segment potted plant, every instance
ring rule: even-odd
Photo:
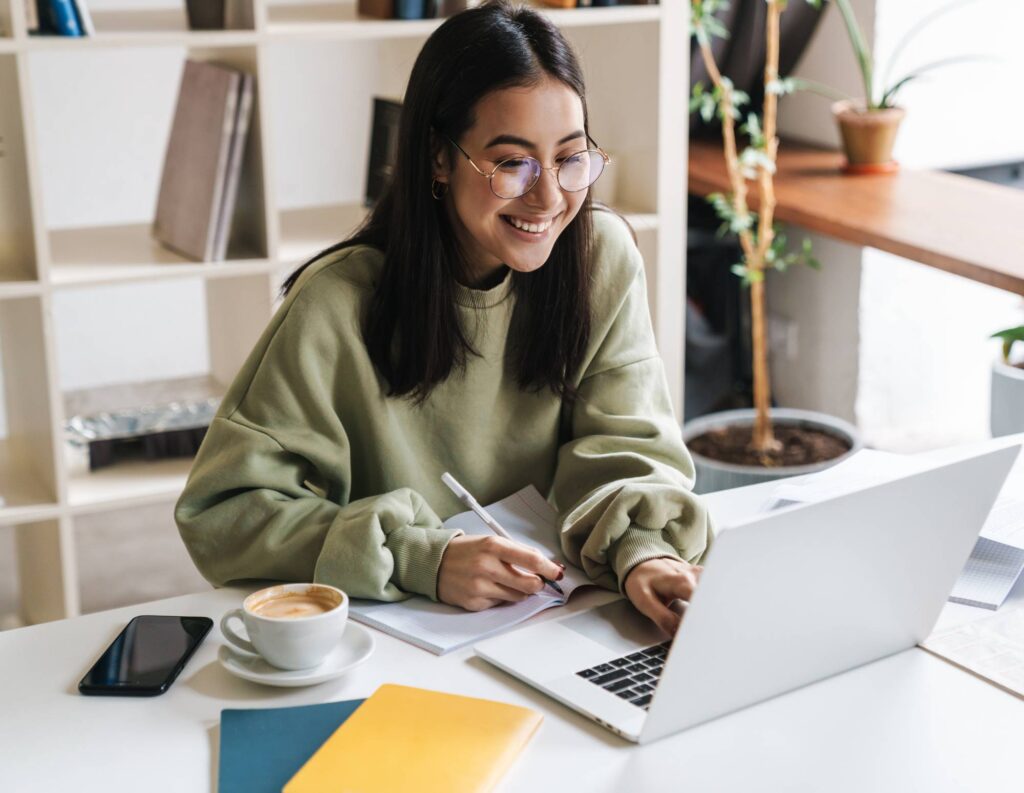
[[[763,114],[748,113],[741,123],[741,107],[749,101],[718,68],[711,48],[711,36],[728,34],[714,15],[723,5],[722,0],[691,0],[691,28],[712,84],[708,89],[698,83],[694,88],[690,106],[707,120],[717,117],[721,123],[724,152],[731,190],[728,194],[714,194],[708,197],[723,225],[721,230],[737,235],[743,259],[731,269],[750,288],[754,409],[717,413],[687,422],[682,433],[696,464],[698,493],[815,471],[833,464],[857,450],[861,444],[853,426],[827,415],[806,411],[771,409],[766,330],[764,280],[766,269],[784,271],[792,265],[818,266],[808,239],[796,253],[788,250],[785,237],[773,223],[775,201],[773,187],[778,140],[776,136],[777,104],[781,86],[778,74],[780,18],[787,0],[767,0],[766,53],[764,76],[765,93]],[[759,210],[753,211],[747,203],[752,181],[759,197]],[[737,138],[744,135],[747,144],[741,149]],[[821,0],[806,0],[817,8]]]
[[[990,424],[992,437],[996,437],[1024,432],[1024,325],[997,332],[991,337],[1002,339],[1002,354],[993,363],[991,387],[991,407]]]
[[[848,173],[885,173],[894,171],[899,167],[892,155],[898,129],[906,111],[896,103],[897,96],[906,85],[932,70],[958,62],[977,59],[971,56],[953,56],[924,64],[896,78],[892,78],[892,68],[905,48],[919,33],[948,12],[965,4],[965,0],[957,0],[939,8],[925,17],[902,37],[892,52],[887,69],[881,80],[876,80],[876,64],[852,9],[850,0],[835,0],[857,60],[864,91],[862,98],[849,97],[825,85],[801,78],[782,79],[775,88],[782,93],[803,89],[822,94],[834,100],[832,111],[838,125],[847,162],[844,171]]]

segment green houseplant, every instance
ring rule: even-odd
[[[712,84],[708,88],[699,83],[694,86],[690,107],[707,121],[720,120],[730,191],[707,197],[722,222],[722,232],[736,234],[743,258],[731,269],[750,289],[754,411],[731,411],[689,421],[683,432],[698,469],[698,487],[702,492],[801,473],[830,465],[859,446],[856,431],[843,421],[810,412],[772,410],[767,340],[764,278],[766,270],[784,271],[794,265],[818,266],[808,239],[794,252],[788,248],[786,239],[774,223],[775,198],[773,184],[779,142],[776,133],[778,99],[786,87],[778,76],[780,19],[788,0],[767,0],[764,108],[761,114],[742,111],[749,100],[718,68],[711,46],[712,37],[729,35],[715,14],[726,6],[724,0],[691,0],[691,29]],[[751,191],[757,191],[758,210],[750,207]],[[785,441],[777,435],[776,421],[784,428]],[[821,0],[807,0],[812,6],[819,7]]]
[[[994,437],[1024,432],[1024,325],[995,332],[991,337],[1002,339],[1002,354],[993,362],[990,404],[991,408],[990,421],[991,432]],[[1023,354],[1015,356],[1017,349]]]

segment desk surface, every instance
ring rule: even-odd
[[[377,651],[366,664],[341,679],[306,689],[271,689],[233,678],[218,665],[215,654],[222,639],[216,626],[167,695],[154,698],[96,698],[77,695],[77,681],[132,616],[145,613],[210,616],[215,619],[239,603],[247,590],[227,588],[0,633],[0,790],[16,793],[41,790],[196,791],[215,790],[220,709],[284,706],[366,697],[382,683],[392,682],[499,700],[535,708],[545,716],[541,729],[500,786],[501,791],[755,791],[899,791],[1020,793],[1023,773],[1019,761],[1024,725],[1024,702],[920,650],[909,650],[776,698],[643,747],[630,744],[473,656],[469,649],[440,658],[376,631]],[[712,508],[724,523],[757,507],[770,484],[711,496]],[[591,590],[538,618],[560,617],[611,596]],[[949,604],[943,614],[944,624],[979,616],[979,610]],[[1010,596],[1015,604],[1024,604],[1024,586]]]
[[[891,175],[845,176],[839,170],[844,158],[839,152],[816,149],[785,141],[780,144],[775,186],[777,219],[857,245],[872,247],[1024,296],[1024,223],[1024,191],[940,171],[903,169]],[[692,140],[689,153],[689,193],[701,195],[730,190],[720,144]],[[751,190],[751,205],[757,207],[756,190]]]

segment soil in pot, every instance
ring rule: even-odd
[[[737,426],[727,426],[705,433],[690,440],[686,445],[693,453],[724,463],[772,468],[809,465],[835,459],[849,451],[851,447],[848,440],[822,430],[798,426],[775,425],[774,434],[781,447],[777,451],[765,453],[756,452],[751,447],[753,425]]]

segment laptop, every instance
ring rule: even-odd
[[[544,622],[477,644],[476,654],[632,742],[646,743],[914,646],[930,633],[1021,448],[1016,444],[815,503],[787,507],[720,530],[710,550],[700,582],[674,638],[666,635],[623,599],[556,621]]]

